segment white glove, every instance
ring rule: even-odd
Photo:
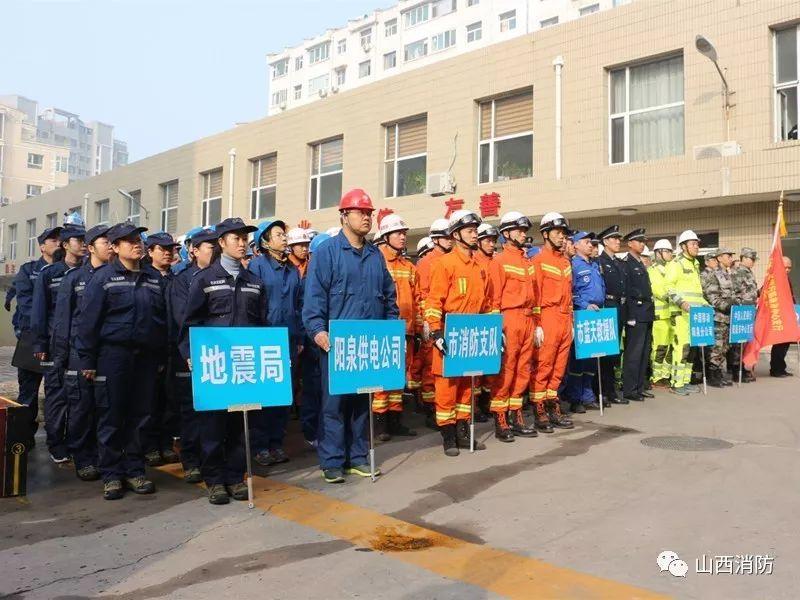
[[[501,352],[505,352],[506,346],[506,336],[503,332],[502,337],[502,341]]]
[[[430,326],[428,322],[424,320],[423,325],[423,340],[427,343],[430,339]]]
[[[534,343],[537,348],[541,347],[544,341],[544,331],[541,326],[537,326],[535,332],[534,339]]]
[[[627,320],[627,325],[633,327],[631,326],[635,326],[636,322],[635,320],[629,320],[628,322]]]

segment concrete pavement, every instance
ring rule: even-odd
[[[151,472],[159,490],[154,496],[128,496],[116,503],[102,501],[100,483],[80,483],[69,469],[49,464],[42,438],[32,458],[27,499],[0,499],[0,597],[35,598],[341,598],[648,597],[648,591],[683,598],[795,598],[800,579],[792,561],[799,556],[797,492],[800,488],[799,377],[772,380],[761,367],[757,383],[681,398],[659,391],[656,399],[575,417],[576,429],[503,444],[494,441],[488,424],[479,427],[489,449],[453,459],[442,455],[439,435],[423,428],[417,415],[412,418],[422,437],[379,445],[377,455],[385,474],[376,484],[352,477],[342,486],[325,485],[295,430],[289,441],[291,463],[259,472],[257,508],[248,510],[245,502],[212,508],[201,490],[166,472]],[[697,574],[696,561],[704,556],[765,555],[772,557],[772,575]],[[678,436],[673,446],[687,445],[686,435],[713,439],[719,449],[697,450],[660,449],[641,442],[659,436]],[[660,572],[655,559],[664,549],[676,552],[690,566],[686,579]],[[385,550],[386,531],[394,539],[420,542],[420,550]],[[797,363],[793,349],[789,368]]]

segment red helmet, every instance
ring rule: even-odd
[[[339,211],[355,209],[374,211],[374,208],[370,196],[363,189],[355,188],[343,194],[339,204]]]

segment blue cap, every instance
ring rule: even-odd
[[[533,246],[527,250],[526,255],[527,258],[532,258],[539,254],[541,252],[541,248],[537,246]]]
[[[214,228],[220,238],[227,233],[235,232],[250,233],[256,231],[257,227],[251,225],[247,225],[242,219],[237,217],[238,218],[228,218],[217,224]]]
[[[166,232],[157,232],[147,236],[145,240],[145,246],[149,249],[156,245],[167,248],[176,246],[177,244],[172,236]]]
[[[143,227],[137,227],[131,223],[125,222],[111,226],[107,231],[106,236],[111,244],[121,239],[136,235],[137,236],[143,232],[147,231],[147,228]]]
[[[326,233],[320,233],[313,238],[310,244],[309,248],[309,252],[313,253],[325,242],[332,238]]]
[[[59,241],[63,242],[67,241],[72,238],[84,238],[86,233],[85,227],[73,226],[67,226],[62,228],[59,234]]]
[[[185,234],[185,243],[187,243],[191,241],[195,235],[203,231],[205,229],[202,227],[195,227],[191,229]]]
[[[192,241],[193,246],[197,246],[204,242],[213,242],[218,239],[219,235],[214,229],[209,227],[210,228],[205,228],[194,234]]]
[[[38,244],[43,244],[46,240],[51,238],[58,239],[61,231],[63,227],[56,227],[52,228],[46,228],[37,238]]]
[[[587,237],[591,239],[591,235],[590,232],[582,231],[578,231],[573,234],[571,238],[573,243],[575,243],[583,239],[587,238]]]
[[[91,244],[97,239],[101,237],[105,237],[108,231],[109,227],[108,225],[97,225],[87,230],[84,238],[86,243],[87,244]]]

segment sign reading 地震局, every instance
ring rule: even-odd
[[[714,331],[714,309],[709,306],[691,306],[689,314],[690,320],[690,346],[712,346],[715,344]]]
[[[502,314],[447,314],[445,320],[444,338],[447,345],[447,353],[443,358],[443,377],[456,377],[474,375],[491,375],[499,373],[502,347]]]
[[[619,354],[618,317],[616,308],[607,308],[596,311],[588,310],[579,310],[574,312],[574,335],[576,358],[580,359],[593,358]]]

